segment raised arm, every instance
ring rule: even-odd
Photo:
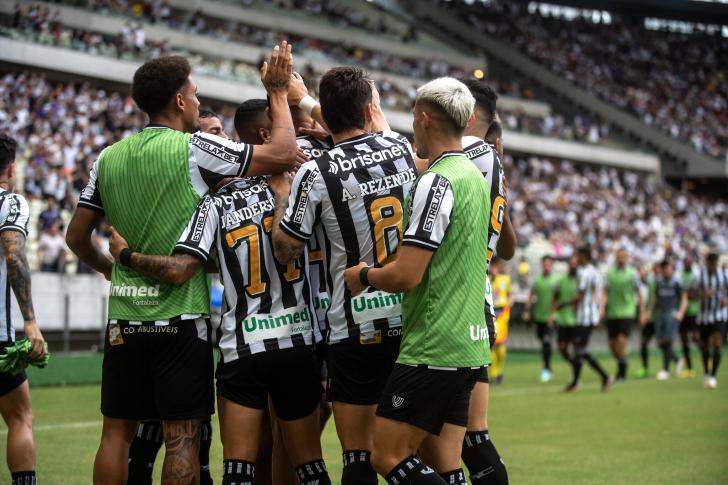
[[[282,174],[269,178],[269,186],[275,195],[275,207],[274,220],[272,228],[272,233],[274,252],[276,259],[279,263],[284,265],[296,260],[300,257],[305,247],[306,243],[302,238],[297,238],[293,237],[281,229],[281,221],[283,220],[288,208],[289,196],[291,189],[291,183],[290,176],[286,174]]]
[[[296,106],[306,112],[329,133],[330,132],[322,114],[321,105],[312,97],[311,97],[303,79],[298,72],[293,72],[290,79],[287,96],[288,104],[292,106]]]

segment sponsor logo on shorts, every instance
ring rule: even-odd
[[[392,403],[395,408],[398,408],[402,406],[404,402],[405,399],[404,398],[399,396],[393,395],[392,398]]]

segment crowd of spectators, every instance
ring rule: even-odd
[[[619,245],[628,247],[635,256],[646,261],[658,259],[667,252],[679,254],[688,245],[704,244],[728,252],[728,204],[675,191],[654,176],[632,172],[535,157],[515,159],[508,154],[504,162],[509,179],[509,196],[512,201],[512,217],[521,243],[525,246],[535,242],[549,242],[555,255],[567,257],[579,243],[590,241],[600,252],[607,253]],[[86,185],[92,164],[104,147],[141,128],[146,120],[129,96],[83,83],[58,83],[50,81],[42,74],[24,72],[0,75],[0,131],[9,133],[19,141],[19,188],[38,209],[38,219],[33,221],[38,237],[38,270],[63,271],[67,253],[61,242],[64,216],[73,206],[81,189]],[[232,107],[220,107],[224,125],[231,135]]]
[[[550,254],[562,258],[570,256],[580,244],[589,243],[604,261],[620,247],[625,247],[635,259],[643,264],[657,262],[669,255],[684,256],[687,251],[699,248],[710,248],[723,253],[728,252],[728,203],[725,198],[715,199],[678,191],[662,182],[657,175],[533,156],[514,158],[507,154],[504,161],[512,207],[510,213],[521,245],[545,244]]]
[[[529,2],[496,0],[488,2],[441,2],[442,8],[449,8],[476,27],[517,48],[554,71],[598,96],[639,117],[645,123],[660,129],[697,150],[722,160],[728,160],[728,83],[725,78],[725,68],[728,64],[728,39],[717,33],[713,35],[706,33],[684,34],[646,29],[640,19],[631,19],[614,14],[610,14],[610,22],[595,23],[582,16],[570,21],[541,14],[539,9],[529,10]]]

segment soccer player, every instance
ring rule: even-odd
[[[549,319],[549,325],[554,321],[557,326],[557,343],[559,351],[565,360],[573,367],[576,350],[571,353],[569,347],[573,347],[575,342],[576,326],[576,307],[578,300],[578,281],[577,277],[578,267],[578,261],[576,255],[569,257],[568,266],[568,271],[556,279],[554,292]]]
[[[728,320],[728,274],[718,266],[719,258],[718,253],[711,253],[706,256],[706,264],[693,286],[695,293],[700,299],[700,311],[698,317],[698,326],[705,377],[704,384],[707,389],[715,389],[717,385],[717,372],[721,358],[721,352],[726,324]]]
[[[343,449],[344,465],[341,481],[342,485],[378,483],[370,462],[370,454],[373,444],[375,408],[399,351],[401,336],[401,294],[374,289],[356,297],[345,288],[343,273],[345,268],[363,261],[380,266],[393,258],[400,242],[404,199],[416,177],[416,168],[409,142],[402,136],[389,130],[380,107],[376,91],[360,69],[353,67],[339,67],[328,71],[319,82],[320,107],[327,126],[331,130],[334,147],[314,160],[305,163],[296,174],[289,199],[277,198],[276,220],[273,226],[273,237],[277,260],[284,264],[296,259],[306,247],[312,235],[320,229],[327,246],[324,263],[331,304],[326,314],[328,351],[328,398],[332,402],[337,431]]]
[[[218,136],[224,139],[228,139],[228,137],[224,130],[221,120],[216,113],[210,110],[200,110],[198,119],[199,131]]]
[[[487,262],[483,257],[488,248],[489,187],[477,168],[463,155],[461,136],[472,113],[475,101],[465,85],[453,78],[439,78],[419,88],[414,108],[413,130],[418,156],[429,160],[429,167],[418,179],[407,201],[404,235],[396,259],[380,268],[364,262],[346,270],[346,286],[355,295],[368,288],[405,292],[403,306],[404,333],[399,357],[382,395],[377,411],[373,465],[390,484],[466,484],[460,463],[462,447],[467,425],[470,394],[477,378],[489,361],[488,335],[483,309]],[[415,456],[419,449],[425,462]]]
[[[600,316],[599,311],[599,300],[601,293],[601,276],[592,262],[591,248],[585,246],[577,249],[577,258],[579,267],[577,275],[578,287],[576,314],[576,323],[574,339],[575,356],[572,362],[573,375],[571,383],[565,388],[565,392],[572,392],[577,390],[584,361],[586,361],[601,378],[602,391],[606,392],[610,385],[611,381],[609,376],[597,360],[588,350],[588,344],[592,331],[599,323]]]
[[[128,468],[128,483],[139,485],[151,484],[154,464],[159,450],[163,444],[162,433],[162,422],[158,420],[140,422],[129,449]],[[211,446],[213,430],[211,420],[208,419],[202,422],[200,435],[201,439],[198,456],[200,465],[200,485],[213,484],[209,467],[209,451]],[[224,139],[228,138],[223,128],[220,120],[214,112],[207,110],[200,110],[198,119],[199,131],[218,136]]]
[[[616,252],[616,264],[608,269],[606,281],[602,296],[600,313],[602,321],[606,318],[606,323],[610,349],[617,362],[617,370],[615,374],[615,380],[619,382],[626,379],[628,365],[627,354],[628,338],[634,323],[644,308],[644,303],[639,288],[640,284],[637,270],[633,267],[627,265],[628,255],[626,249],[622,248]]]
[[[540,376],[540,382],[549,382],[552,377],[551,364],[553,321],[550,322],[550,314],[555,291],[556,279],[552,273],[553,261],[551,256],[545,255],[542,259],[542,273],[536,277],[530,290],[522,317],[524,321],[533,321],[536,325],[536,335],[542,346],[543,369]]]
[[[656,295],[656,281],[661,275],[661,265],[656,263],[653,267],[652,274],[649,274],[649,270],[642,269],[641,274],[643,298],[645,302],[645,311],[640,320],[641,329],[640,344],[640,354],[642,366],[637,373],[637,378],[644,378],[649,376],[649,344],[653,337],[655,332],[654,317],[654,303]]]
[[[29,218],[29,205],[22,195],[14,193],[16,172],[15,157],[18,143],[6,134],[0,134],[0,245],[2,249],[0,256],[0,281],[2,285],[2,306],[5,311],[0,312],[0,352],[15,342],[15,331],[10,310],[10,288],[15,295],[24,321],[24,335],[31,342],[32,350],[27,356],[32,359],[42,358],[45,353],[45,344],[43,336],[36,322],[31,292],[31,278],[26,253],[26,242]],[[11,475],[12,485],[35,485],[35,445],[33,433],[33,417],[29,387],[26,373],[22,370],[19,374],[0,373],[0,413],[7,427],[7,444],[6,451],[7,465]]]
[[[698,276],[695,271],[694,266],[694,262],[692,253],[688,252],[683,260],[683,265],[680,275],[681,282],[688,293],[688,305],[683,319],[680,323],[679,332],[683,356],[678,363],[678,375],[683,378],[688,377],[692,377],[695,375],[692,364],[690,344],[692,339],[695,339],[697,328],[697,318],[700,308],[700,299],[693,294],[692,289],[695,281]]]
[[[295,156],[295,137],[286,98],[292,67],[291,47],[285,44],[274,47],[270,60],[262,65],[261,77],[271,99],[274,143],[256,148],[203,133],[190,134],[197,126],[199,105],[189,63],[180,56],[167,56],[145,62],[135,73],[131,91],[134,101],[151,118],[148,127],[104,149],[95,163],[68,230],[66,241],[79,258],[111,280],[109,319],[103,365],[101,410],[104,417],[101,442],[94,466],[94,483],[126,483],[128,449],[139,420],[162,419],[166,451],[162,474],[163,479],[199,483],[198,452],[201,420],[213,413],[212,358],[207,319],[210,308],[210,289],[205,272],[200,268],[185,285],[162,284],[108,258],[91,240],[91,233],[104,215],[109,223],[121,231],[134,248],[145,253],[170,254],[191,213],[208,188],[231,176],[276,173],[291,169]]]
[[[661,264],[661,275],[656,279],[654,307],[655,335],[663,355],[663,365],[656,378],[662,381],[669,379],[669,367],[672,361],[678,361],[671,346],[678,329],[679,323],[683,318],[687,305],[688,297],[683,285],[674,273],[674,264],[668,260],[664,260]]]
[[[223,448],[223,484],[253,483],[261,424],[269,396],[286,440],[286,449],[296,469],[300,484],[331,484],[321,455],[318,408],[322,390],[313,350],[313,331],[315,319],[307,273],[307,254],[286,265],[279,265],[274,258],[270,233],[274,214],[275,178],[254,177],[229,181],[201,201],[176,246],[174,256],[151,256],[131,251],[124,240],[116,233],[110,249],[117,260],[143,274],[174,284],[184,283],[215,254],[225,287],[226,311],[216,332],[220,359],[216,372]],[[277,184],[286,190],[289,184]]]
[[[495,315],[496,340],[491,353],[492,359],[491,372],[490,376],[496,385],[503,382],[505,361],[507,352],[506,345],[508,334],[510,314],[510,310],[512,306],[511,281],[511,277],[506,271],[503,260],[496,258],[491,264],[489,269],[493,298],[493,304]]]
[[[490,188],[491,217],[489,223],[489,247],[487,255],[488,265],[493,254],[497,253],[499,257],[508,260],[513,257],[516,246],[516,237],[508,213],[506,179],[500,160],[503,156],[503,146],[499,124],[496,120],[497,95],[486,83],[473,79],[466,79],[462,81],[468,88],[476,101],[474,112],[464,134],[462,141],[465,153],[484,176]],[[487,366],[478,378],[470,397],[468,424],[462,457],[470,473],[471,481],[476,485],[487,481],[492,484],[507,484],[507,470],[494,445],[488,430],[488,419],[489,381]],[[489,334],[489,343],[491,347],[495,344],[495,311],[493,307],[493,296],[489,277],[486,281],[485,316]]]

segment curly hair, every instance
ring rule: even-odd
[[[190,63],[182,56],[165,56],[145,62],[134,74],[132,88],[132,97],[140,109],[151,116],[155,115],[163,111],[181,88],[187,83],[191,70]]]
[[[17,143],[15,139],[4,133],[0,133],[0,172],[4,171],[15,159],[16,152],[17,148]]]

